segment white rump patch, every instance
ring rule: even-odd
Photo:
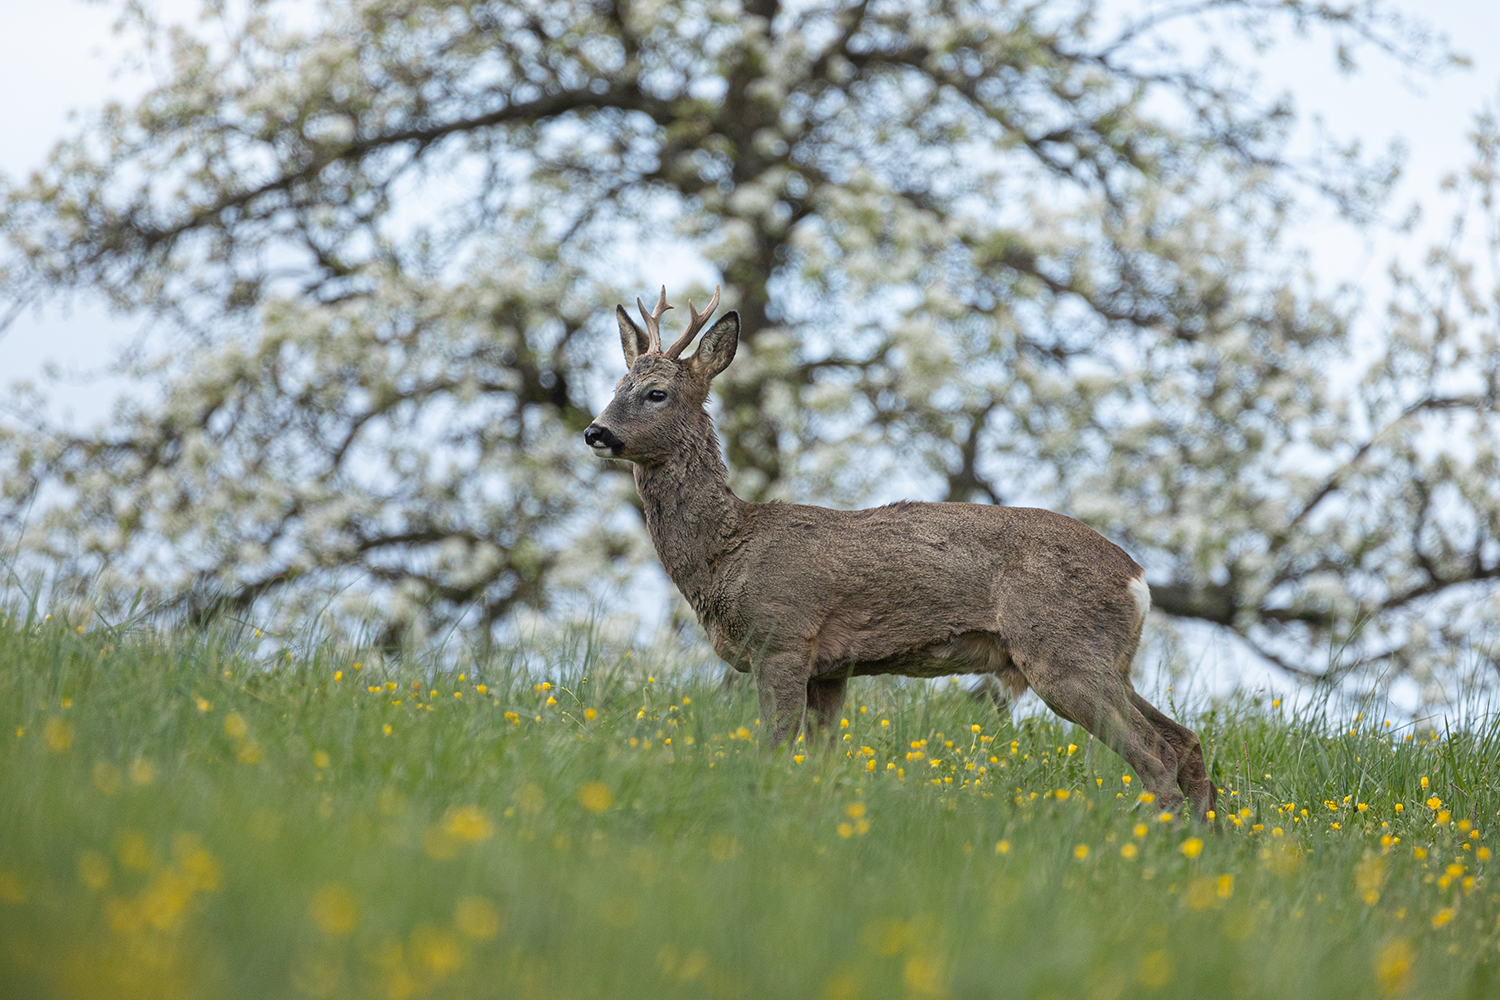
[[[1128,585],[1137,607],[1140,619],[1144,620],[1151,607],[1151,596],[1149,586],[1143,574],[1133,578]]]

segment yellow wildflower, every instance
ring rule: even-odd
[[[451,807],[444,813],[443,831],[455,840],[472,843],[486,840],[494,835],[494,826],[485,814],[475,806]]]
[[[598,814],[607,811],[611,805],[613,800],[612,792],[603,782],[593,781],[580,786],[578,793],[578,800],[588,811]]]
[[[111,881],[112,875],[110,863],[104,855],[92,850],[86,850],[80,854],[78,861],[78,870],[80,881],[89,888],[99,890],[107,888]]]
[[[1386,943],[1378,953],[1375,963],[1376,978],[1384,995],[1391,996],[1405,991],[1413,959],[1412,949],[1406,941],[1398,938]]]
[[[309,913],[317,927],[326,935],[334,937],[345,937],[352,931],[358,919],[358,903],[352,893],[343,885],[336,883],[327,883],[317,890],[309,904]]]
[[[456,903],[454,924],[463,935],[478,940],[485,940],[495,937],[500,930],[502,919],[494,905],[487,898],[472,896],[461,899]]]
[[[92,775],[94,785],[103,795],[113,795],[118,791],[121,783],[122,773],[119,767],[107,761],[99,761],[94,764]]]
[[[25,888],[16,872],[10,869],[0,869],[0,901],[11,904],[16,905],[26,902],[28,897]]]
[[[46,721],[43,731],[45,741],[49,750],[56,753],[66,752],[71,747],[74,736],[74,730],[72,724],[63,719],[54,717]]]

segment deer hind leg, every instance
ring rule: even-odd
[[[789,736],[795,737],[801,726],[808,702],[809,688],[806,671],[797,659],[769,658],[754,671],[760,704],[762,732],[769,732],[769,738],[763,736],[762,746],[767,754],[774,753]]]
[[[821,736],[830,747],[836,745],[839,733],[838,721],[843,703],[848,679],[846,674],[832,677],[815,678],[807,682],[808,742],[812,743],[815,736]]]
[[[1007,718],[1010,714],[1010,705],[1022,696],[1030,685],[1025,676],[1007,655],[1005,665],[984,675],[978,683],[969,690],[969,696],[976,700],[990,702],[1000,717]]]
[[[1056,714],[1081,726],[1116,752],[1136,771],[1162,810],[1175,811],[1183,801],[1176,782],[1179,768],[1176,752],[1171,745],[1132,702],[1130,690],[1118,675],[1108,671],[1089,672],[1075,668],[1071,670],[1026,673],[1032,688]]]
[[[1194,732],[1171,719],[1132,690],[1131,699],[1133,705],[1173,748],[1178,760],[1177,785],[1193,805],[1194,815],[1200,819],[1206,818],[1206,813],[1216,807],[1216,790],[1207,775],[1205,760],[1199,739]]]

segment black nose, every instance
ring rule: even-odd
[[[606,447],[616,451],[622,446],[622,442],[608,429],[592,423],[584,432],[585,442],[590,448]]]

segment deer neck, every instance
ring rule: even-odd
[[[728,489],[727,469],[720,457],[718,440],[706,411],[698,416],[683,448],[664,462],[650,465],[638,464],[633,473],[643,504],[646,523],[663,568],[701,616],[705,599],[713,583],[719,561],[735,545],[744,525],[744,503]]]

